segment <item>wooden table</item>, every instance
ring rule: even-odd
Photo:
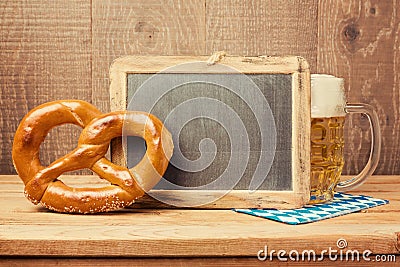
[[[267,246],[269,250],[284,250],[288,253],[292,250],[313,250],[318,254],[329,248],[338,249],[336,243],[339,238],[344,238],[348,244],[347,249],[361,251],[370,250],[374,254],[395,255],[396,262],[387,262],[378,266],[391,266],[400,265],[400,176],[373,176],[354,193],[367,195],[390,200],[390,204],[343,216],[305,225],[292,226],[227,210],[163,209],[144,210],[138,209],[127,209],[106,214],[94,215],[75,215],[54,213],[30,203],[23,195],[23,184],[17,176],[4,176],[0,177],[0,265],[7,265],[12,263],[31,264],[38,266],[46,266],[50,263],[56,263],[62,266],[83,264],[94,265],[127,264],[167,266],[172,265],[192,265],[196,264],[242,266],[249,263],[253,265],[282,264],[309,266],[310,262],[304,261],[283,263],[276,258],[272,261],[259,261],[256,254]],[[97,178],[84,176],[66,178],[83,181],[78,183],[85,183]],[[366,266],[366,262],[350,262],[354,266]],[[333,264],[325,256],[324,264]]]

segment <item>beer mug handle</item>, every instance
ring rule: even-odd
[[[361,113],[366,115],[370,123],[371,139],[371,148],[369,158],[367,163],[363,170],[356,176],[348,180],[339,182],[337,186],[338,191],[347,191],[353,189],[358,186],[362,184],[368,177],[372,175],[376,168],[378,164],[381,148],[381,138],[379,121],[378,116],[376,112],[372,106],[365,104],[358,103],[356,104],[347,104],[345,107],[345,111],[348,113]]]

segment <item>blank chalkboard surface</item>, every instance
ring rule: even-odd
[[[137,206],[153,207],[166,206],[216,208],[250,207],[261,208],[291,208],[303,206],[309,200],[309,128],[310,118],[309,73],[307,63],[300,57],[227,57],[217,64],[210,65],[206,63],[207,57],[165,57],[126,57],[116,60],[111,69],[111,110],[139,110],[149,112],[157,116],[171,132],[175,147],[169,166],[160,183],[150,191],[149,195],[139,200]],[[132,167],[143,157],[146,148],[143,140],[136,137],[129,137],[123,140],[115,140],[112,145],[112,161]]]

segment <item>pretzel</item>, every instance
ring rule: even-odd
[[[160,179],[166,170],[173,151],[173,145],[171,135],[159,119],[152,115],[144,112],[130,112],[122,111],[103,114],[88,102],[73,100],[50,102],[39,106],[29,112],[22,120],[15,134],[12,152],[13,163],[17,172],[25,185],[25,196],[35,204],[39,203],[51,210],[69,213],[90,213],[105,212],[125,207],[131,204],[154,186]],[[39,157],[39,149],[47,134],[52,128],[67,123],[75,124],[83,128],[76,148],[65,156],[56,160],[47,167],[41,165]],[[123,135],[143,137],[146,142],[147,150],[142,160],[134,167],[129,170],[125,167],[114,164],[105,158],[111,139]],[[102,188],[72,188],[56,178],[65,172],[77,170],[83,168],[88,168],[97,174],[100,178],[108,180],[111,184]]]

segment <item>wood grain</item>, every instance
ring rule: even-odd
[[[0,6],[0,86],[1,90],[0,109],[0,138],[1,142],[0,173],[15,173],[11,160],[11,148],[14,134],[21,119],[29,110],[38,105],[48,101],[69,98],[74,99],[91,100],[91,65],[90,2],[77,0],[67,1],[31,1],[1,1]],[[52,131],[41,148],[41,159],[45,165],[70,151],[75,145],[79,135],[79,130],[73,127],[61,127]]]
[[[2,145],[0,159],[0,173],[14,173],[10,153],[13,135],[19,122],[27,111],[38,104],[54,99],[75,98],[91,101],[103,111],[109,111],[108,93],[109,83],[108,69],[113,60],[124,55],[208,55],[217,50],[225,50],[232,55],[301,55],[309,61],[311,72],[324,72],[345,77],[349,101],[368,102],[378,109],[383,132],[383,150],[376,174],[400,174],[400,142],[400,21],[400,0],[303,0],[299,1],[285,0],[250,1],[230,0],[197,1],[173,0],[158,1],[154,0],[130,1],[126,0],[70,1],[39,1],[9,0],[0,2],[0,54],[1,58],[0,75],[1,98],[0,117],[0,138]],[[345,173],[356,173],[361,170],[368,156],[370,135],[366,118],[357,115],[349,117],[347,124]],[[47,163],[67,152],[74,146],[79,131],[65,128],[56,129],[43,147],[42,158]]]
[[[126,209],[105,214],[91,215],[72,215],[55,213],[33,205],[23,196],[23,184],[17,176],[0,176],[0,255],[7,256],[76,257],[80,256],[117,257],[255,257],[256,253],[267,244],[269,249],[299,250],[312,249],[319,253],[324,249],[335,248],[337,239],[344,238],[348,241],[348,249],[363,251],[368,249],[377,254],[400,254],[398,236],[400,223],[398,217],[400,199],[392,198],[400,194],[387,191],[388,185],[380,183],[380,190],[369,195],[376,197],[386,197],[392,202],[387,205],[369,209],[365,212],[355,213],[314,223],[294,226],[279,223],[227,210],[161,209]],[[72,185],[75,182],[81,185],[94,182],[101,183],[92,176],[70,177]],[[373,184],[382,181],[392,181],[383,177],[372,177],[369,181]],[[398,188],[400,177],[396,175]],[[384,206],[392,208],[384,210]]]
[[[211,54],[216,51],[225,50],[228,54],[246,56],[273,55],[283,56],[286,55],[296,55],[304,57],[310,64],[311,72],[316,71],[317,39],[318,23],[317,19],[318,7],[318,0],[304,0],[298,1],[276,0],[266,0],[249,1],[233,0],[216,0],[214,1],[206,1],[206,53]]]
[[[383,140],[381,158],[376,173],[400,173],[399,159],[400,153],[400,45],[399,37],[400,33],[400,1],[357,0],[345,1],[327,0],[329,1],[319,1],[318,34],[318,49],[317,70],[321,73],[328,73],[345,78],[348,100],[350,102],[364,102],[373,105],[379,114]],[[348,117],[345,127],[347,129],[345,143],[345,173],[357,173],[363,168],[369,154],[370,142],[370,136],[368,120],[364,117],[354,115]]]
[[[21,258],[0,258],[0,266],[31,266],[40,267],[55,266],[66,267],[73,266],[94,267],[123,266],[135,266],[140,267],[153,266],[164,267],[171,266],[173,267],[178,266],[182,267],[187,266],[235,267],[252,266],[308,266],[338,266],[344,264],[338,261],[334,262],[327,257],[322,260],[317,262],[307,261],[279,261],[276,257],[271,260],[264,261],[260,261],[255,257],[243,257],[223,258],[219,257],[195,258],[190,257],[186,258],[169,258],[161,257],[156,259],[146,258],[109,258],[105,259],[89,258],[39,258],[35,257]],[[346,261],[344,266],[357,267],[366,267],[366,262]],[[390,266],[398,266],[396,261],[391,261],[383,262],[379,262],[379,266],[385,267]]]
[[[93,70],[92,74],[93,86],[93,103],[104,111],[109,111],[109,69],[113,60],[125,55],[197,55],[206,53],[204,43],[205,35],[205,8],[204,1],[189,0],[165,0],[161,1],[151,0],[130,1],[126,0],[103,0],[101,1],[93,1],[92,11],[93,27]]]

